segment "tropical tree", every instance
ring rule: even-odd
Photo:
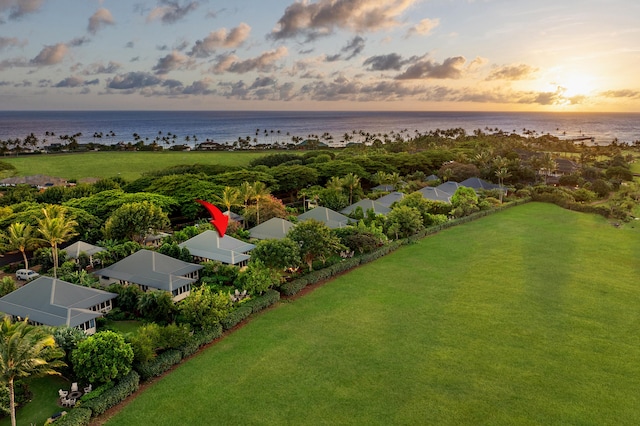
[[[144,201],[142,202],[125,204],[115,210],[107,220],[105,224],[104,232],[106,238],[121,239],[127,239],[132,240],[138,243],[142,243],[149,232],[155,232],[167,228],[170,223],[167,214],[161,208],[150,202]]]
[[[1,279],[0,280],[0,297],[2,297],[16,290],[16,284],[12,277],[8,276],[6,276]]]
[[[202,286],[191,290],[188,296],[180,302],[179,307],[181,313],[185,320],[194,327],[198,329],[210,329],[227,316],[232,306],[231,300],[228,294],[221,292],[213,292],[209,286]]]
[[[301,261],[300,256],[300,249],[298,245],[287,237],[282,239],[273,239],[261,240],[257,243],[255,248],[251,252],[251,260],[255,259],[259,260],[269,267],[281,271],[287,268],[294,268],[298,267]]]
[[[240,205],[241,197],[238,188],[234,187],[226,186],[222,191],[221,195],[214,195],[214,203],[224,205],[227,211],[227,215],[231,215],[230,214],[231,207]]]
[[[259,181],[257,181],[252,185],[253,191],[252,197],[256,204],[256,218],[257,224],[260,224],[260,201],[268,197],[269,193],[268,189],[264,183]]]
[[[31,250],[37,247],[37,240],[34,234],[31,226],[22,222],[17,222],[10,225],[8,228],[6,236],[7,242],[7,247],[9,250],[13,249],[17,249],[22,253],[25,265],[25,269],[29,269],[28,260],[26,255],[26,251]]]
[[[0,326],[0,380],[9,387],[11,424],[16,426],[15,405],[15,393],[14,388],[15,380],[20,378],[59,374],[55,369],[65,365],[60,359],[65,353],[57,347],[54,337],[43,328],[30,325],[26,320],[13,323],[9,317],[5,316]]]
[[[313,268],[313,261],[316,259],[325,259],[345,248],[340,242],[338,237],[332,234],[331,230],[323,223],[313,219],[309,219],[298,224],[289,230],[287,237],[299,245],[301,258],[308,266],[310,272]]]
[[[134,355],[131,345],[125,341],[121,334],[111,331],[102,331],[91,336],[78,344],[76,349],[72,353],[72,358],[75,374],[82,380],[89,383],[106,383],[124,376],[130,372]]]
[[[423,220],[420,211],[416,208],[403,205],[395,208],[387,215],[386,230],[388,236],[397,238],[405,238],[415,234],[424,228]]]
[[[58,244],[65,242],[77,234],[74,230],[78,223],[74,220],[66,217],[66,210],[63,206],[50,205],[42,209],[44,217],[38,220],[38,231],[41,236],[40,240],[50,244],[52,250],[52,254],[54,274],[54,278],[57,278],[58,256],[59,258],[58,248]]]
[[[253,197],[253,187],[249,182],[245,181],[239,187],[239,195],[244,204],[243,204],[245,209],[247,208],[249,204]]]
[[[341,183],[343,187],[346,187],[349,191],[349,205],[353,204],[353,196],[354,190],[360,188],[360,177],[353,173],[349,173],[341,179]]]
[[[498,179],[500,188],[499,189],[499,199],[501,204],[503,200],[504,191],[503,187],[504,183],[504,179],[511,177],[512,174],[509,172],[508,168],[504,167],[497,170],[496,169],[495,175]]]

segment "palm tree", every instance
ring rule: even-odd
[[[270,192],[264,183],[256,180],[252,186],[253,190],[253,198],[256,203],[256,220],[257,224],[260,224],[260,212],[259,205],[260,201],[268,196]]]
[[[238,189],[239,188],[226,186],[223,191],[221,195],[214,195],[214,202],[221,204],[225,206],[227,210],[227,215],[230,216],[230,208],[233,206],[238,206],[240,205],[239,201],[241,200],[240,193]]]
[[[499,187],[499,200],[502,204],[504,191],[503,189],[504,179],[507,178],[511,177],[512,175],[506,167],[505,167],[498,169],[495,173],[496,177],[498,177],[500,189]]]
[[[342,185],[349,189],[349,205],[353,204],[353,194],[354,190],[360,187],[360,177],[353,173],[349,173],[342,178]]]
[[[22,253],[25,265],[25,269],[29,269],[28,260],[26,255],[26,251],[36,248],[37,244],[37,240],[33,234],[31,225],[21,222],[17,222],[10,225],[6,236],[7,240],[7,245],[9,249],[17,249]]]
[[[63,350],[57,347],[53,335],[47,332],[43,328],[30,325],[26,320],[13,323],[9,317],[5,316],[0,326],[0,378],[9,388],[10,403],[11,425],[16,426],[14,384],[16,379],[28,377],[34,377],[46,375],[55,375],[60,374],[54,369],[64,366],[64,362],[59,360],[64,354]]]
[[[65,217],[66,210],[63,207],[55,205],[51,205],[43,208],[44,218],[38,220],[38,230],[41,236],[40,240],[50,244],[52,249],[52,256],[54,267],[54,278],[57,278],[58,254],[58,244],[66,241],[77,234],[75,231],[76,221]]]
[[[245,181],[240,185],[239,190],[239,196],[241,200],[243,200],[244,204],[243,205],[245,209],[246,209],[250,201],[253,197],[253,189],[252,185],[248,182]]]

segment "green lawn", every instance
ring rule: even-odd
[[[20,176],[41,174],[71,179],[80,179],[84,177],[111,177],[120,176],[128,181],[138,178],[142,173],[182,164],[217,164],[235,166],[245,166],[254,158],[267,155],[263,152],[87,152],[89,153],[28,155],[16,157],[0,157],[1,160],[14,165],[17,169]]]
[[[48,376],[29,381],[29,389],[33,393],[32,402],[28,403],[17,411],[17,425],[28,425],[32,424],[41,425],[52,415],[66,409],[57,405],[58,399],[58,389],[63,389],[70,390],[70,383],[65,379],[59,376]],[[0,420],[0,426],[7,426],[11,424],[10,417],[8,414]]]
[[[553,205],[531,203],[441,232],[343,276],[293,302],[280,304],[186,363],[141,394],[107,423],[111,425],[239,424],[380,424],[481,424],[502,425],[525,424],[636,424],[640,416],[640,309],[640,262],[640,227],[614,228],[600,217],[563,210]]]

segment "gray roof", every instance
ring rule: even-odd
[[[68,246],[63,249],[67,254],[68,258],[77,259],[81,253],[85,253],[89,256],[105,250],[104,248],[80,241],[78,241]]]
[[[247,260],[251,257],[245,254],[255,248],[255,245],[239,240],[228,235],[224,235],[221,239],[216,231],[207,230],[180,244],[179,247],[186,247],[193,256],[219,261],[228,264],[237,264]]]
[[[429,182],[430,181],[436,181],[440,179],[437,175],[431,174],[425,178],[425,181]]]
[[[460,183],[461,186],[469,187],[477,190],[481,190],[500,189],[500,186],[476,177],[472,177],[467,179]]]
[[[101,303],[116,298],[117,294],[97,289],[81,286],[49,277],[41,276],[0,299],[0,311],[15,316],[20,316],[45,325],[56,326],[66,325],[72,327],[80,325],[92,319],[102,316],[102,313],[88,309]]]
[[[303,221],[309,219],[314,219],[323,223],[332,229],[341,228],[347,226],[350,219],[346,216],[340,213],[334,211],[325,207],[317,207],[298,216],[299,221]]]
[[[378,203],[384,206],[389,207],[395,202],[399,201],[404,198],[405,194],[401,192],[392,192],[388,194],[375,200]]]
[[[376,201],[371,200],[365,198],[341,210],[340,213],[346,214],[346,215],[350,214],[360,207],[365,215],[369,209],[373,209],[374,213],[384,215],[388,214],[391,210],[389,207],[382,204]]]
[[[456,191],[461,185],[458,183],[454,181],[447,181],[436,187],[438,189],[453,195]]]
[[[425,187],[417,191],[417,192],[421,193],[423,197],[430,200],[435,201],[450,203],[452,194],[444,191],[440,189],[432,187]]]
[[[222,214],[229,216],[230,219],[240,223],[244,221],[244,216],[241,215],[233,212],[231,211],[226,211]]]
[[[375,191],[380,191],[385,192],[394,191],[395,189],[394,185],[390,184],[381,184],[371,188],[371,189]]]
[[[249,231],[251,238],[262,239],[281,239],[285,237],[290,228],[294,226],[292,222],[279,218],[272,218],[250,229]]]
[[[194,279],[183,276],[204,268],[200,265],[194,264],[170,257],[160,253],[148,250],[141,250],[104,269],[95,272],[96,275],[112,278],[171,292],[176,289],[184,286],[195,281]]]

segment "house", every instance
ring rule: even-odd
[[[291,222],[284,219],[274,217],[248,230],[249,231],[251,238],[260,239],[281,239],[285,237],[289,230],[289,229],[295,225]]]
[[[211,230],[207,230],[199,234],[184,242],[179,244],[181,248],[186,247],[197,262],[201,262],[211,260],[227,264],[241,266],[246,265],[250,257],[247,253],[251,251],[256,245],[247,243],[227,235],[220,237],[217,232]]]
[[[163,243],[164,239],[170,236],[170,234],[161,231],[156,233],[150,233],[146,234],[141,244],[148,247],[152,247],[159,248]]]
[[[15,186],[19,185],[24,184],[40,189],[45,189],[54,186],[68,186],[67,180],[62,178],[43,175],[33,175],[29,176],[11,177],[0,180],[0,186]]]
[[[501,186],[484,180],[476,177],[472,177],[467,179],[460,183],[461,186],[470,187],[477,191],[482,190],[501,189]]]
[[[389,207],[395,202],[402,200],[404,198],[405,194],[401,192],[392,192],[379,198],[375,200],[378,203],[384,206]]]
[[[50,277],[41,276],[5,296],[0,299],[0,311],[19,320],[26,318],[35,325],[62,326],[76,327],[88,334],[96,333],[96,319],[112,309],[112,300],[118,296],[116,294],[97,289],[81,286]]]
[[[244,225],[244,216],[241,215],[233,212],[231,211],[224,211],[223,214],[224,215],[228,216],[230,220],[237,222],[242,225],[243,223]]]
[[[93,255],[99,252],[105,251],[104,248],[80,241],[78,241],[62,249],[66,252],[68,258],[72,259],[77,262],[79,257],[81,253],[85,253],[89,258],[90,263],[93,264]]]
[[[99,276],[102,284],[108,284],[116,282],[122,285],[137,285],[142,291],[148,291],[153,289],[171,292],[174,301],[182,300],[189,295],[192,283],[200,277],[198,271],[203,268],[202,266],[173,258],[157,252],[143,249],[106,268],[96,271],[95,275]]]
[[[390,192],[395,190],[395,186],[391,184],[381,184],[371,188],[371,190],[375,191],[386,192]]]
[[[366,215],[368,210],[373,210],[375,214],[380,214],[384,215],[388,214],[391,210],[389,207],[379,203],[379,202],[368,199],[365,198],[341,210],[340,213],[347,215],[351,214],[359,207],[361,208],[364,215]]]
[[[447,181],[436,187],[434,187],[451,195],[455,194],[456,190],[461,186],[460,184],[454,181]]]
[[[424,179],[426,182],[437,181],[440,179],[437,175],[431,174]]]
[[[447,203],[451,203],[451,198],[452,194],[444,191],[435,187],[425,187],[417,191],[425,198],[429,200]]]
[[[331,229],[335,229],[340,228],[347,226],[350,219],[346,216],[340,213],[334,211],[325,207],[317,207],[298,216],[298,220],[303,221],[309,219],[314,219],[323,223]]]

